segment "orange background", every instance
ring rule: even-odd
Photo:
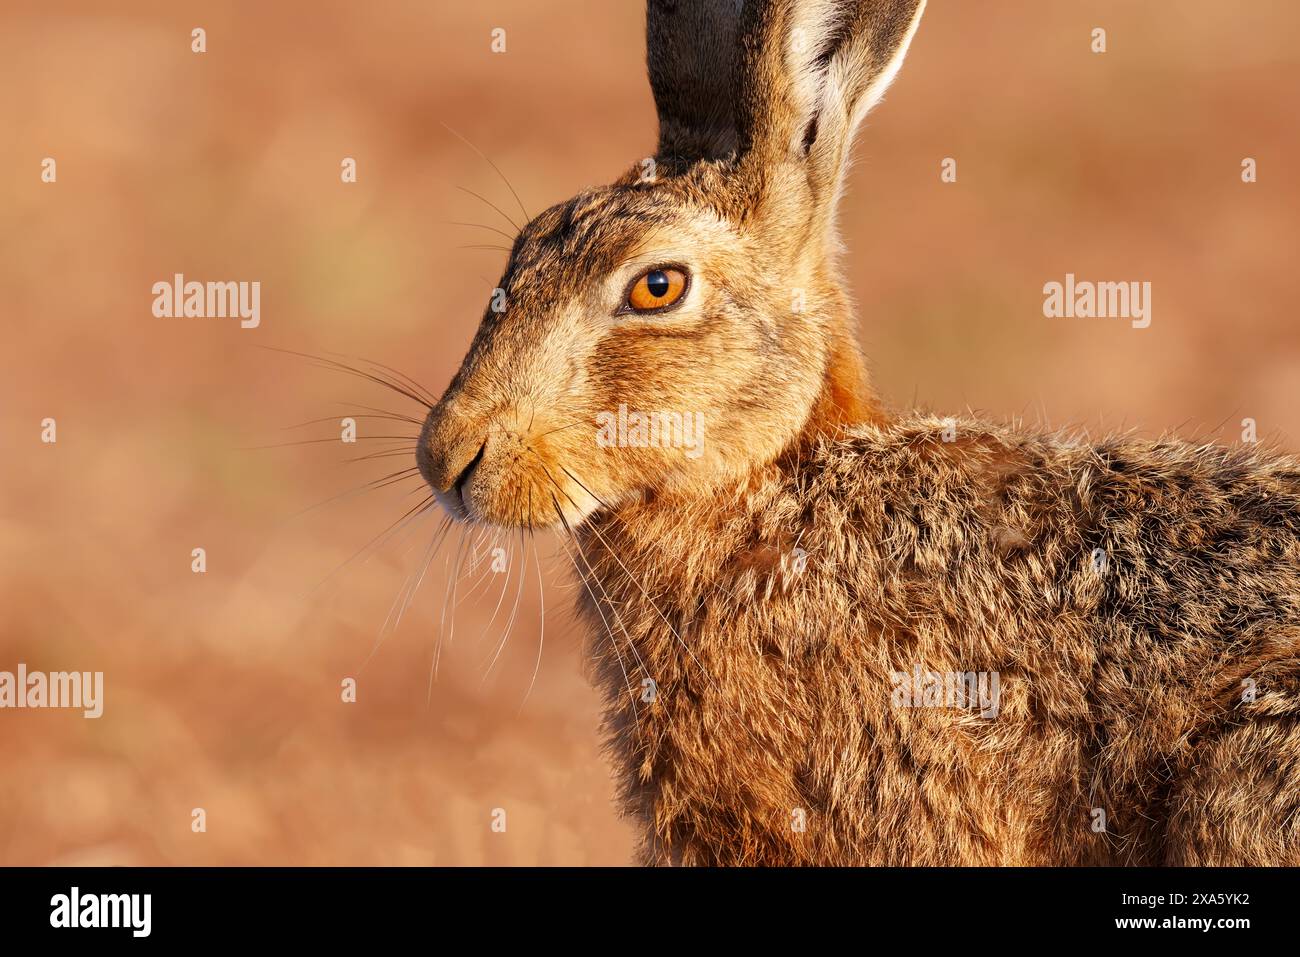
[[[493,232],[448,221],[511,227],[459,185],[516,214],[510,192],[445,123],[494,158],[533,213],[618,173],[653,148],[654,115],[644,71],[641,5],[633,0],[349,3],[7,2],[0,18],[0,286],[5,311],[0,326],[0,670],[103,670],[106,714],[96,722],[69,711],[0,711],[0,863],[617,864],[629,862],[634,833],[611,809],[612,782],[599,750],[597,700],[583,678],[564,557],[550,540],[537,542],[546,578],[544,656],[530,694],[542,612],[531,558],[517,617],[498,666],[483,680],[519,578],[491,575],[455,608],[455,637],[426,693],[457,533],[437,557],[399,628],[383,630],[386,614],[429,543],[433,520],[322,581],[412,504],[417,482],[302,509],[407,464],[406,457],[349,463],[358,448],[329,442],[253,451],[247,447],[338,435],[333,420],[364,404],[418,414],[403,398],[257,345],[367,358],[397,366],[439,393],[460,361],[503,262]],[[1294,450],[1300,436],[1296,245],[1300,6],[1288,0],[1046,3],[932,0],[904,71],[863,132],[841,218],[864,342],[879,388],[890,401],[1100,430],[1136,427],[1235,442],[1248,415],[1264,436]],[[1082,279],[1151,281],[1153,323],[1142,331],[1121,320],[1043,318],[1041,286],[1070,272]],[[241,331],[237,320],[153,318],[151,285],[178,272],[191,279],[261,281],[261,328]],[[359,674],[359,702],[341,703],[339,681]],[[342,157],[358,159],[359,183],[340,183]],[[1089,52],[1092,27],[1108,29],[1108,53]],[[40,443],[40,421],[57,418],[58,444]],[[192,27],[207,29],[208,53],[189,52]],[[958,183],[940,183],[939,162],[957,158]],[[1259,183],[1240,182],[1245,156],[1258,159]],[[192,548],[207,549],[207,574],[190,572]],[[57,159],[57,184],[39,181],[45,156]],[[506,29],[507,53],[490,52],[492,28]],[[207,810],[207,833],[191,832],[194,807]],[[504,835],[488,827],[496,807],[508,812]]]

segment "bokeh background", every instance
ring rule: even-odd
[[[396,366],[439,393],[460,360],[504,260],[492,231],[451,221],[511,228],[469,189],[519,218],[509,190],[457,131],[497,162],[532,213],[616,174],[651,150],[655,130],[637,0],[265,2],[5,0],[0,30],[0,669],[105,671],[105,717],[93,722],[72,711],[0,711],[0,864],[626,864],[635,836],[611,809],[612,780],[599,750],[597,701],[583,676],[564,555],[541,540],[546,640],[534,683],[542,608],[531,564],[504,652],[487,674],[519,580],[489,573],[445,612],[455,534],[433,561],[399,628],[383,624],[434,532],[434,521],[348,562],[412,503],[416,482],[307,507],[407,464],[405,457],[354,462],[333,422],[364,404],[418,415],[415,405],[372,384],[258,346],[363,357]],[[862,134],[842,218],[862,335],[880,389],[890,401],[1101,431],[1123,427],[1239,442],[1242,417],[1286,449],[1300,445],[1297,235],[1300,6],[1290,0],[1094,2],[932,0],[903,73]],[[153,318],[151,285],[179,272],[192,279],[261,281],[262,325],[243,331],[235,320]],[[1044,319],[1041,286],[1064,277],[1152,282],[1153,324],[1142,331],[1122,320]],[[430,655],[449,614],[456,628],[429,693]],[[362,419],[361,435],[404,434],[404,424]],[[344,676],[359,678],[357,703],[339,700]],[[958,182],[940,183],[942,158],[958,159]],[[342,158],[357,159],[358,183],[340,183]],[[1241,183],[1242,158],[1258,160],[1258,183]],[[57,444],[39,441],[43,418],[58,420]],[[1091,53],[1090,31],[1107,29],[1108,53]],[[40,182],[42,158],[57,159],[57,183]],[[208,572],[191,573],[192,548],[206,548]],[[207,30],[207,53],[190,52],[193,27]],[[492,809],[507,810],[507,832],[491,832]],[[191,809],[202,807],[208,830],[191,831]],[[506,30],[506,53],[491,52],[496,27]]]

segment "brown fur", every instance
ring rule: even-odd
[[[488,311],[463,366],[426,424],[417,461],[442,503],[458,517],[507,526],[561,527],[584,588],[596,679],[607,700],[606,726],[626,808],[644,824],[643,860],[655,863],[873,864],[1300,863],[1300,461],[1258,451],[1115,438],[1096,444],[886,410],[869,391],[837,267],[834,211],[855,127],[895,71],[920,15],[921,0],[650,0],[648,65],[662,124],[654,178],[639,164],[613,186],[586,192],[540,215],[519,234],[504,276],[505,312]],[[603,448],[593,440],[596,414],[628,408],[703,412],[708,434],[699,459],[670,448]],[[891,674],[913,670],[998,673],[1002,697],[996,718],[960,709],[895,705]],[[619,312],[629,279],[664,263],[685,267],[692,283],[679,309],[646,317]]]
[[[1300,848],[1300,463],[1241,451],[1133,441],[1084,446],[970,422],[957,423],[960,442],[944,443],[944,420],[904,416],[816,444],[800,462],[778,463],[717,503],[662,497],[592,519],[586,545],[598,584],[661,691],[654,706],[635,713],[611,645],[602,642],[598,654],[628,806],[650,823],[646,859],[700,863],[976,864],[1295,863]],[[998,671],[1002,682],[1002,713],[990,721],[960,710],[893,708],[889,675],[918,665],[938,671]],[[788,555],[792,530],[809,559],[801,576],[753,560],[769,549]],[[1091,832],[1092,808],[1106,810],[1107,832]],[[1259,684],[1256,702],[1241,701],[1246,676]],[[805,833],[790,826],[796,807],[809,815]],[[769,575],[793,579],[792,587],[771,589]],[[1101,570],[1090,558],[1097,547],[1108,555]]]

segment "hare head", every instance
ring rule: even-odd
[[[519,231],[502,279],[463,364],[423,426],[417,464],[445,508],[459,518],[506,526],[578,523],[598,508],[656,494],[712,490],[771,462],[803,437],[876,416],[836,266],[835,210],[856,127],[896,75],[920,18],[925,0],[648,0],[648,68],[659,120],[658,150],[610,186],[588,190],[540,214]]]

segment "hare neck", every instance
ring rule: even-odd
[[[854,323],[850,311],[845,304],[830,325],[827,355],[820,389],[803,428],[792,443],[793,448],[804,448],[825,437],[837,435],[846,428],[862,424],[882,424],[888,419],[888,412],[870,385],[865,363],[854,334]]]

